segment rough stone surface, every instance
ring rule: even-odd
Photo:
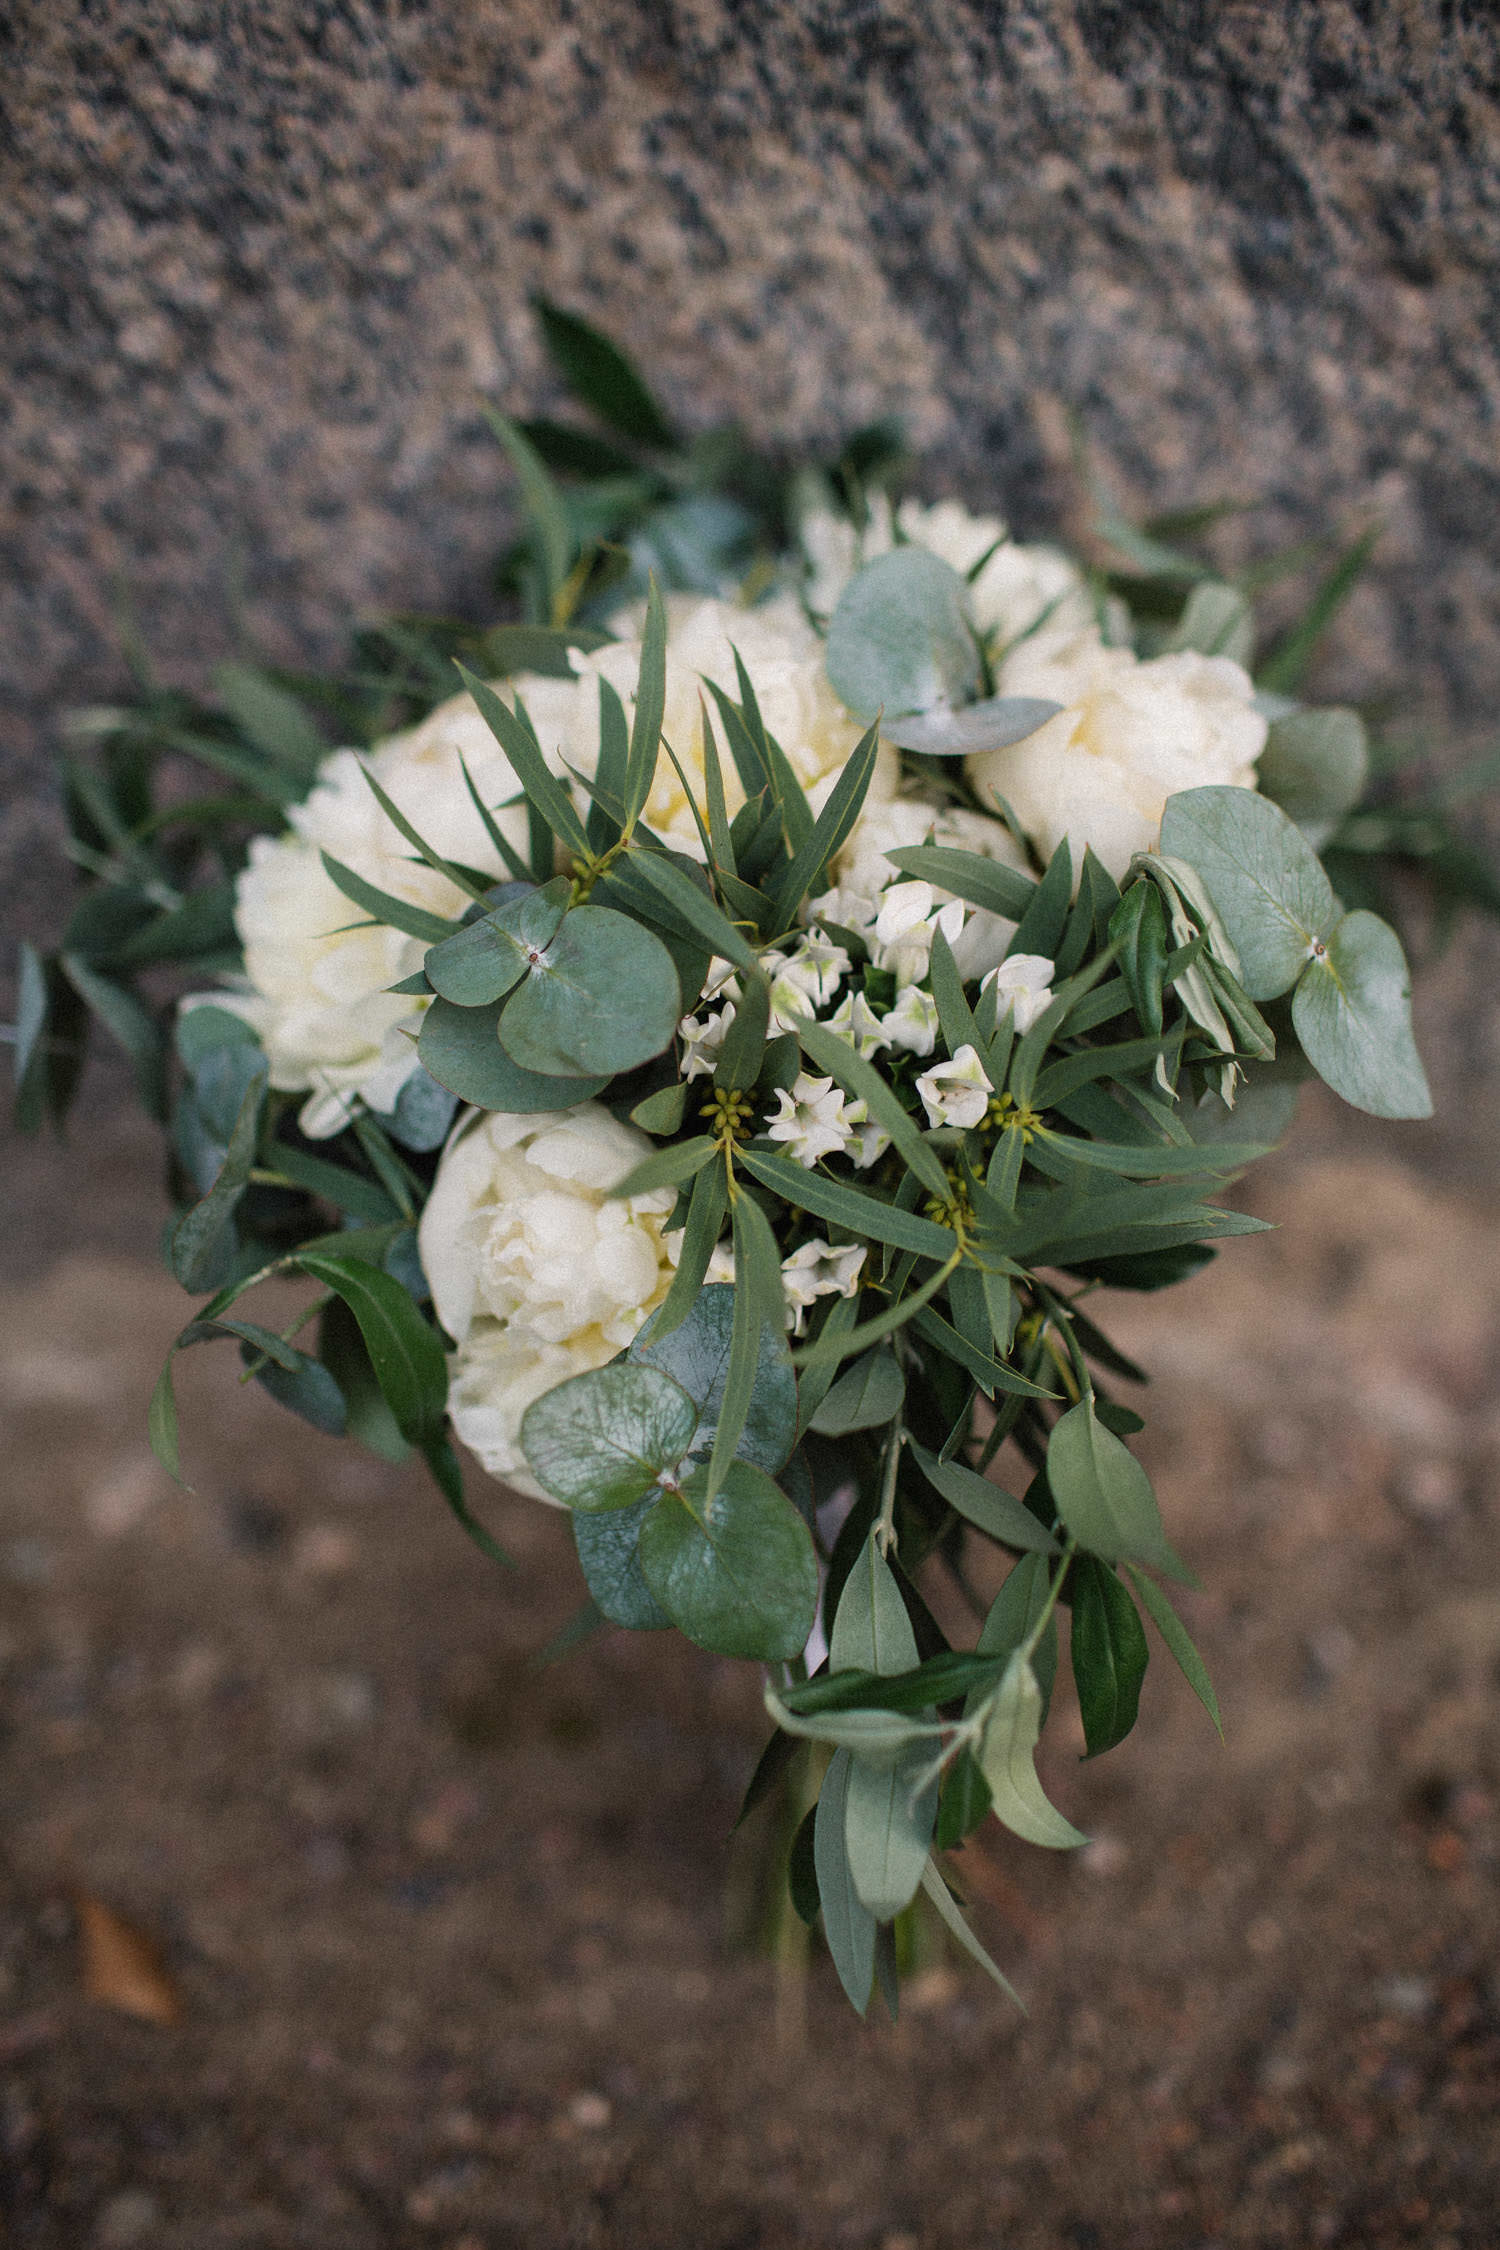
[[[1073,504],[1065,419],[1076,409],[1123,499],[1159,505],[1228,492],[1267,502],[1227,534],[1229,559],[1292,533],[1384,520],[1380,562],[1330,657],[1326,685],[1405,689],[1432,720],[1466,722],[1500,698],[1496,316],[1500,193],[1500,21],[1490,8],[1414,0],[1303,0],[1277,8],[1186,0],[936,0],[919,12],[893,1],[469,0],[388,9],[369,0],[13,0],[0,23],[0,431],[0,735],[10,786],[0,845],[8,925],[58,918],[46,776],[57,709],[120,683],[112,605],[125,596],[162,670],[198,678],[246,632],[280,658],[331,651],[351,610],[384,605],[478,605],[508,496],[478,397],[535,409],[549,394],[526,301],[537,286],[601,319],[633,349],[690,424],[737,412],[759,435],[802,446],[888,408],[904,412],[930,468],[1034,531]]]

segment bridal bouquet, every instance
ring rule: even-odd
[[[1165,1287],[1259,1224],[1219,1198],[1279,1134],[1306,1073],[1379,1116],[1427,1114],[1401,942],[1366,901],[1392,861],[1460,851],[1392,806],[1356,814],[1368,763],[1360,718],[1297,699],[1300,665],[1360,559],[1344,556],[1260,671],[1251,601],[1180,545],[1203,526],[1104,527],[1120,567],[1088,569],[952,502],[891,504],[889,434],[865,433],[830,475],[775,476],[723,432],[684,446],[614,347],[569,316],[543,308],[554,353],[606,433],[499,422],[530,516],[501,574],[524,622],[484,629],[414,618],[364,632],[348,673],[318,681],[230,666],[209,706],[146,683],[133,706],[79,715],[65,782],[84,892],[56,955],[24,954],[17,1042],[22,1118],[66,1107],[91,1014],[131,1051],[145,1101],[168,1123],[175,1206],[164,1252],[199,1305],[176,1348],[224,1338],[284,1406],[392,1457],[414,1448],[480,1545],[497,1552],[466,1498],[454,1439],[498,1479],[570,1512],[588,1621],[681,1632],[701,1648],[762,1663],[774,1733],[750,1792],[757,1802],[797,1757],[821,1786],[790,1847],[791,1897],[825,1937],[855,2008],[896,1987],[893,1927],[920,1892],[977,1959],[949,1855],[991,1815],[1034,1846],[1066,1850],[1084,1839],[1041,1789],[1034,1758],[1065,1641],[1090,1756],[1132,1729],[1152,1627],[1217,1722],[1212,1685],[1166,1589],[1185,1581],[1113,1385],[1145,1380],[1089,1314],[1095,1289]],[[257,1282],[296,1275],[315,1293],[283,1332],[245,1316]],[[952,1648],[931,1607],[943,1579],[977,1610],[972,1647]],[[180,1469],[170,1361],[150,1409],[158,1453]],[[175,1007],[152,993],[159,966],[177,964]]]

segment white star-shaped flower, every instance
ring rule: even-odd
[[[1003,1018],[1007,1012],[1012,1012],[1016,1031],[1024,1035],[1041,1016],[1053,997],[1051,983],[1055,964],[1046,957],[1028,954],[1013,954],[982,980],[981,990],[995,987],[998,1017]]]
[[[854,1137],[842,1091],[836,1088],[832,1077],[816,1079],[800,1073],[791,1090],[777,1090],[778,1113],[766,1127],[768,1138],[785,1144],[785,1155],[810,1170],[825,1156],[842,1153]]]
[[[894,1007],[883,1015],[881,1023],[890,1046],[924,1058],[932,1054],[935,1048],[939,1023],[937,1003],[931,994],[918,984],[909,984],[898,991]]]
[[[891,1144],[889,1135],[882,1126],[869,1118],[867,1106],[863,1099],[848,1104],[845,1114],[846,1122],[854,1128],[854,1136],[847,1151],[857,1169],[869,1169]]]
[[[826,1240],[813,1237],[782,1263],[782,1281],[788,1307],[788,1324],[799,1337],[803,1333],[806,1311],[819,1296],[834,1295],[847,1298],[855,1294],[866,1255],[864,1247],[855,1244],[836,1248]]]
[[[827,1020],[827,1027],[846,1040],[862,1058],[890,1044],[881,1021],[875,1014],[863,991],[848,990],[839,1006]]]
[[[964,1043],[950,1059],[939,1063],[915,1080],[916,1089],[924,1105],[930,1125],[952,1125],[967,1129],[981,1123],[993,1092],[975,1047]]]
[[[723,1008],[702,1018],[687,1016],[679,1023],[679,1036],[683,1044],[682,1077],[689,1081],[699,1075],[711,1076],[716,1068],[724,1037],[736,1013],[733,1003],[727,1003]]]
[[[808,933],[801,939],[793,953],[785,959],[780,975],[800,989],[818,1007],[826,1006],[832,1001],[840,983],[850,972],[851,962],[847,951],[819,930]]]
[[[933,887],[922,880],[896,883],[885,891],[870,941],[874,965],[895,974],[898,986],[916,982],[926,971],[936,930],[941,929],[950,946],[956,943],[964,926],[966,910],[962,901],[953,899],[935,912]]]

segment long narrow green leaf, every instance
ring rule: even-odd
[[[840,1363],[912,1321],[920,1322],[924,1308],[946,1283],[949,1268],[940,1268],[916,1290],[899,1297],[880,1314],[842,1333],[835,1334],[826,1326],[814,1343],[792,1354],[794,1366],[801,1368]]]
[[[763,1328],[783,1319],[780,1265],[769,1222],[752,1197],[742,1191],[734,1202],[732,1218],[735,1259],[735,1300],[732,1333],[719,1420],[708,1465],[707,1496],[711,1503],[723,1485],[744,1430],[759,1369]]]
[[[734,652],[741,708],[781,812],[783,828],[789,848],[795,855],[807,841],[815,824],[803,790],[780,745],[765,727],[752,681],[737,648]]]
[[[459,761],[468,793],[485,829],[494,850],[513,879],[523,881],[530,881],[529,868],[503,833],[494,819],[492,811],[484,804],[461,751]]]
[[[669,423],[634,366],[614,342],[577,315],[538,295],[532,299],[550,355],[576,397],[610,428],[634,443],[664,449],[677,443]]]
[[[857,744],[805,841],[796,849],[775,895],[775,921],[777,928],[789,928],[803,897],[816,886],[816,878],[852,832],[869,790],[879,749],[879,729],[873,725]]]
[[[685,1223],[679,1262],[666,1298],[651,1319],[651,1341],[660,1341],[679,1327],[689,1314],[702,1288],[712,1254],[718,1240],[728,1202],[727,1187],[723,1165],[706,1166],[695,1178]]]
[[[922,1886],[949,1931],[962,1948],[996,1984],[1002,1992],[1024,2015],[1028,2012],[1018,1993],[992,1959],[967,1922],[933,1861],[930,1857],[922,1877]]]
[[[562,495],[537,451],[514,423],[485,402],[481,409],[516,470],[528,518],[536,534],[537,550],[546,585],[549,625],[562,622],[556,615],[559,595],[572,563],[575,545]]]
[[[946,937],[940,928],[934,934],[930,960],[930,982],[939,1017],[939,1026],[951,1057],[966,1043],[979,1054],[993,1085],[1003,1084],[1003,1076],[996,1072],[990,1056],[990,1044],[984,1037],[966,998],[961,977]]]
[[[1204,1661],[1163,1591],[1134,1564],[1127,1561],[1125,1567],[1146,1609],[1160,1632],[1169,1652],[1208,1714],[1222,1741],[1224,1733],[1217,1697]]]
[[[343,895],[362,908],[375,920],[432,945],[450,937],[459,926],[458,918],[447,920],[399,899],[372,884],[326,852],[320,852],[320,858],[325,872]]]
[[[488,884],[472,877],[468,871],[444,858],[431,847],[391,798],[362,760],[361,770],[367,783],[387,817],[425,862],[446,879],[477,901],[484,900]]]
[[[1304,614],[1256,670],[1257,685],[1261,690],[1281,694],[1295,694],[1319,641],[1363,573],[1380,535],[1378,525],[1363,533],[1338,558],[1317,587]]]
[[[663,1187],[680,1185],[695,1177],[715,1155],[718,1144],[709,1136],[698,1136],[655,1152],[636,1166],[609,1191],[611,1199],[625,1199]]]
[[[918,1332],[969,1373],[988,1397],[998,1392],[1038,1399],[1056,1400],[1058,1394],[1034,1383],[973,1348],[951,1324],[925,1308],[917,1317]]]
[[[707,816],[711,845],[711,857],[720,876],[737,874],[737,864],[730,828],[722,769],[717,742],[706,698],[700,697],[701,740]]]
[[[509,759],[531,808],[544,820],[560,843],[580,857],[587,858],[591,852],[586,829],[565,787],[549,769],[532,728],[519,713],[508,707],[489,685],[455,659],[456,668],[485,721]]]
[[[59,968],[75,991],[129,1057],[141,1101],[150,1115],[161,1120],[167,1113],[166,1057],[163,1039],[155,1018],[134,992],[104,976],[73,953],[59,955]]]
[[[623,831],[629,749],[629,731],[622,701],[611,683],[601,675],[599,682],[599,752],[590,792],[592,801],[586,825],[595,848],[602,850]],[[621,812],[614,814],[609,799],[618,799]]]
[[[625,784],[626,833],[632,829],[647,800],[654,776],[665,708],[667,621],[665,607],[654,573],[649,579],[646,616]]]
[[[947,1259],[958,1245],[952,1230],[816,1170],[809,1170],[754,1146],[740,1152],[738,1159],[756,1180],[796,1207],[865,1239],[881,1242],[926,1258]]]
[[[954,846],[910,846],[891,851],[887,856],[905,874],[930,881],[973,905],[1019,923],[1039,889],[1034,877]]]
[[[857,1099],[864,1101],[870,1117],[883,1128],[907,1165],[936,1197],[946,1203],[953,1192],[946,1173],[934,1149],[924,1141],[919,1129],[886,1079],[841,1036],[808,1019],[799,1019],[795,1028],[800,1045],[820,1069],[829,1073]]]
[[[654,887],[685,922],[718,953],[743,968],[753,969],[758,961],[755,949],[715,904],[672,861],[660,853],[638,849],[631,852],[628,863]]]

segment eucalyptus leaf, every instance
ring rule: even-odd
[[[971,701],[981,680],[978,650],[969,615],[966,585],[957,572],[926,549],[907,545],[876,558],[854,573],[829,622],[825,659],[830,682],[848,709],[867,723],[883,712],[892,717],[951,708]]]
[[[812,1629],[818,1597],[818,1562],[806,1523],[766,1473],[747,1460],[730,1461],[716,1495],[709,1499],[707,1470],[695,1470],[676,1492],[668,1491],[644,1523],[640,1537],[640,1564],[653,1595],[687,1638],[717,1654],[774,1662],[800,1654]]]
[[[962,709],[926,711],[881,721],[881,737],[902,749],[930,756],[963,756],[1007,748],[1029,737],[1064,708],[1060,703],[1040,698],[1014,696],[991,698],[966,705]]]
[[[1249,789],[1215,786],[1178,793],[1167,800],[1162,820],[1161,851],[1165,857],[1185,861],[1205,883],[1239,958],[1241,983],[1252,1000],[1273,999],[1291,987],[1312,955],[1314,942],[1327,936],[1339,914],[1331,885],[1311,846],[1292,820],[1267,798]]]
[[[693,1402],[698,1416],[686,1451],[701,1456],[711,1446],[719,1424],[731,1351],[736,1293],[731,1285],[715,1283],[701,1289],[684,1321],[659,1339],[650,1321],[628,1348],[630,1360],[671,1375]],[[775,1475],[788,1459],[795,1432],[797,1408],[796,1384],[784,1331],[763,1323],[751,1394],[736,1449],[742,1458]]]
[[[630,1506],[654,1490],[663,1474],[675,1471],[692,1441],[699,1420],[696,1407],[681,1385],[660,1369],[624,1361],[586,1372],[558,1384],[531,1403],[522,1419],[520,1439],[527,1462],[548,1493],[568,1507],[583,1510],[608,1510]]]
[[[1352,1105],[1376,1116],[1424,1119],[1432,1114],[1431,1095],[1412,1031],[1409,970],[1397,934],[1377,916],[1361,908],[1342,917],[1306,969],[1293,996],[1291,1019],[1305,1055],[1327,1084]]]
[[[641,924],[612,909],[583,904],[569,911],[500,1016],[499,1039],[510,1058],[524,1070],[560,1078],[596,1072],[611,1075],[641,1065],[670,1045],[683,1009],[676,969],[663,942]]]
[[[476,1008],[498,1001],[527,975],[533,958],[543,953],[557,933],[568,904],[569,886],[563,878],[540,889],[521,892],[491,907],[485,915],[465,925],[427,952],[423,967],[434,992],[457,1005]]]
[[[1357,712],[1342,707],[1298,708],[1272,722],[1257,768],[1260,789],[1294,821],[1315,849],[1320,849],[1333,834],[1340,820],[1361,798],[1369,773],[1369,754],[1365,727]]]
[[[1226,657],[1249,670],[1254,653],[1255,635],[1253,610],[1245,595],[1237,587],[1207,579],[1192,588],[1180,620],[1166,644],[1170,651],[1195,651],[1204,655]]]
[[[640,1500],[624,1507],[599,1511],[574,1510],[571,1519],[581,1568],[592,1598],[608,1621],[630,1630],[657,1630],[670,1627],[672,1621],[654,1598],[641,1570],[638,1549],[640,1528],[657,1503],[658,1494],[653,1490]]]
[[[437,998],[424,1015],[418,1040],[418,1058],[431,1077],[461,1100],[487,1110],[527,1113],[569,1108],[594,1097],[609,1084],[608,1076],[559,1077],[522,1069],[498,1043],[498,1010],[467,1008]]]

